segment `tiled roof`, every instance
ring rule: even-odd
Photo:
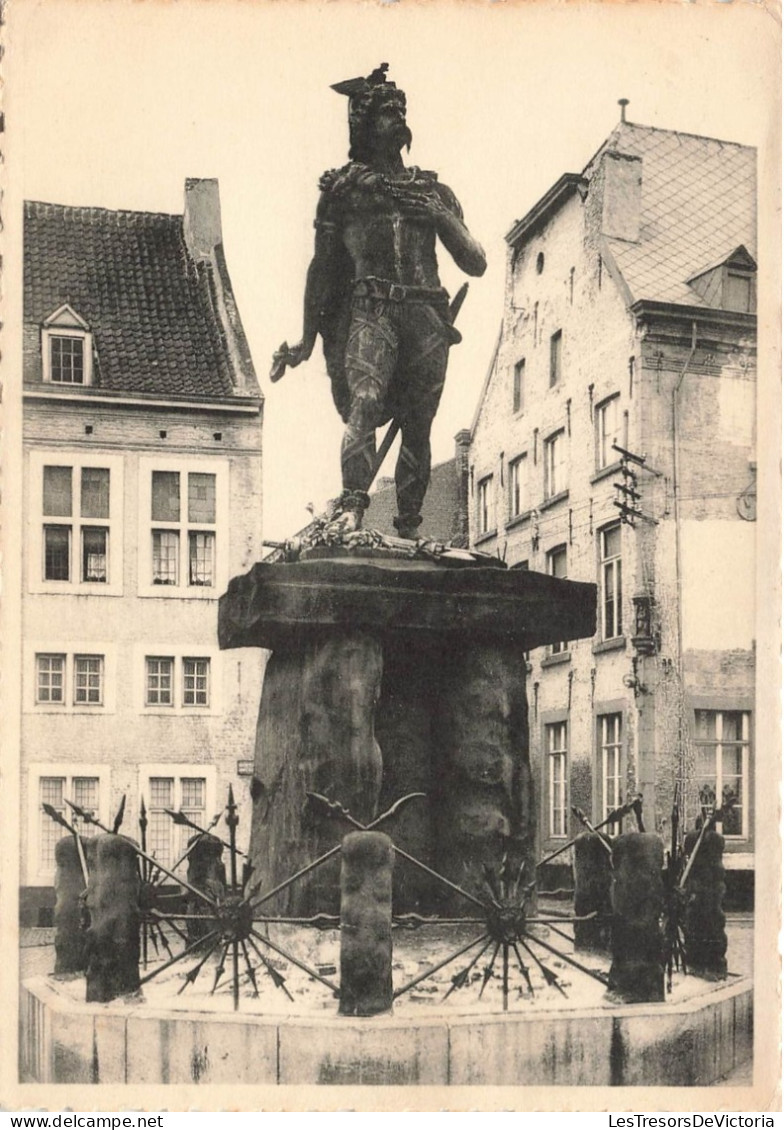
[[[455,459],[450,460],[432,467],[430,483],[422,507],[423,520],[420,530],[421,536],[447,545],[461,533],[459,517],[460,506],[459,497],[459,480]],[[392,536],[398,536],[392,520],[397,513],[396,492],[392,480],[380,480],[376,490],[371,495],[371,503],[364,523],[371,528]]]
[[[26,202],[24,221],[24,323],[38,327],[65,302],[87,323],[94,336],[95,359],[92,386],[121,393],[152,394],[164,398],[195,397],[207,399],[229,397],[237,393],[227,344],[216,308],[216,291],[210,262],[195,262],[186,250],[181,216]],[[245,386],[242,395],[254,394]]]
[[[641,229],[639,243],[630,243],[616,239],[606,240],[634,299],[695,306],[708,305],[687,283],[687,279],[723,261],[742,244],[757,262],[756,239],[756,150],[743,145],[621,122],[600,151],[610,149],[642,158]]]

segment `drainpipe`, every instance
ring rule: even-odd
[[[682,579],[682,556],[679,495],[680,483],[680,459],[678,425],[678,398],[682,385],[691,365],[697,346],[697,322],[693,319],[691,346],[672,394],[673,474],[673,512],[675,527],[675,547],[677,602],[677,647],[678,669],[681,686],[682,701],[678,716],[678,771],[681,784],[685,783],[684,731],[683,726],[684,719],[683,708],[684,690],[683,667],[683,608],[681,583]],[[686,797],[681,797],[682,807]]]

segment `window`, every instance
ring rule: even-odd
[[[494,500],[493,495],[493,475],[483,478],[478,484],[477,496],[478,530],[479,536],[492,532],[495,528]]]
[[[522,455],[509,463],[509,479],[510,501],[509,511],[511,519],[519,516],[530,509],[528,481],[528,466],[527,455]]]
[[[140,766],[140,789],[148,815],[147,840],[149,853],[164,866],[182,875],[187,871],[187,861],[182,861],[188,841],[195,834],[192,828],[175,824],[166,811],[182,812],[195,824],[205,828],[215,808],[215,772],[211,766],[179,764]]]
[[[64,703],[65,670],[66,655],[39,654],[36,659],[36,703]]]
[[[41,578],[45,586],[50,582],[106,586],[110,584],[109,561],[110,534],[113,523],[117,524],[117,512],[113,513],[111,494],[112,472],[110,467],[75,463],[56,463],[47,460],[41,464],[42,569]],[[120,490],[118,482],[116,506],[120,504]]]
[[[549,800],[549,833],[552,838],[566,838],[568,831],[567,722],[563,721],[545,725],[545,744],[548,770]]]
[[[183,706],[209,706],[209,659],[196,659],[184,658],[183,663]]]
[[[225,509],[227,502],[224,467],[210,471],[193,468],[155,467],[145,468],[142,460],[141,475],[146,476],[141,503],[143,519],[148,518],[142,532],[143,544],[149,547],[149,557],[141,563],[141,587],[145,595],[162,595],[161,587],[176,591],[171,595],[197,595],[214,596],[218,584],[217,527],[220,496]]]
[[[41,341],[44,382],[66,386],[84,386],[92,383],[92,337],[86,322],[68,306],[64,304],[47,319],[42,326]]]
[[[53,383],[84,384],[84,337],[61,336],[53,334],[49,336],[51,375],[50,379]]]
[[[524,388],[525,366],[525,359],[521,359],[514,365],[513,380],[513,413],[518,414],[523,411],[524,403]]]
[[[696,710],[695,715],[695,783],[698,790],[700,804],[711,813],[717,808],[722,808],[723,820],[716,826],[725,837],[744,837],[748,835],[747,807],[750,737],[750,712],[743,711]]]
[[[599,404],[596,409],[596,430],[597,470],[604,469],[618,461],[618,454],[613,449],[613,443],[620,442],[621,437],[619,413],[620,397],[617,395]]]
[[[621,741],[622,717],[620,713],[600,715],[598,719],[601,795],[599,822],[603,822],[610,813],[622,804],[622,745]],[[606,835],[618,835],[622,830],[622,822],[614,822],[603,829]]]
[[[103,656],[97,655],[75,655],[74,660],[74,703],[81,705],[103,705]]]
[[[562,374],[562,331],[558,330],[551,336],[550,343],[550,388],[556,385],[560,382]]]
[[[617,524],[599,532],[600,547],[601,632],[602,641],[621,637],[623,633],[622,620],[622,575],[621,552],[621,525]]]
[[[723,307],[729,310],[741,312],[753,312],[755,308],[752,273],[728,269],[725,278]]]
[[[565,434],[563,429],[550,436],[544,443],[545,491],[545,499],[552,498],[566,491],[565,458]]]
[[[146,706],[173,706],[173,698],[174,659],[168,658],[149,657],[146,661]]]
[[[145,683],[144,702],[146,707],[159,708],[173,708],[178,704],[185,708],[210,707],[211,659],[206,657],[151,656],[145,658]]]
[[[547,552],[547,571],[549,575],[561,579],[567,579],[567,551],[566,546],[559,546]],[[570,649],[567,641],[559,641],[550,645],[548,650],[550,655],[565,653]]]
[[[77,828],[81,836],[95,836],[101,831],[95,825],[84,821],[76,815],[65,801],[70,801],[84,809],[105,824],[111,819],[108,812],[110,800],[110,772],[107,766],[86,764],[34,763],[30,766],[27,787],[27,849],[23,858],[23,884],[36,886],[53,884],[55,876],[55,849],[57,842],[69,834],[42,809],[44,804],[49,805]]]
[[[43,648],[32,643],[25,643],[24,654],[25,689],[24,710],[38,713],[91,713],[97,710],[113,713],[115,705],[113,688],[107,695],[108,688],[114,680],[115,665],[113,652],[109,651],[109,680],[107,680],[107,649],[112,649],[112,644],[98,644],[91,642],[86,646],[81,643],[79,652],[67,652],[58,645]]]

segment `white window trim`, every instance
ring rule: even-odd
[[[696,738],[696,715],[697,711],[723,715],[729,713],[739,713],[743,716],[742,761],[742,781],[744,788],[744,798],[742,808],[742,822],[740,835],[724,832],[720,823],[716,826],[729,844],[739,843],[749,839],[749,811],[751,783],[749,774],[750,768],[749,756],[752,744],[752,710],[749,708],[720,706],[693,706],[692,711],[692,740],[695,747],[713,746],[716,754],[715,762],[717,786],[717,801],[720,794],[721,774],[721,765],[720,748],[722,744],[735,745],[740,743],[729,740],[725,743],[720,740],[713,741]]]
[[[42,374],[44,383],[60,388],[71,389],[78,389],[91,386],[93,378],[93,336],[86,323],[67,304],[60,308],[45,321],[41,330]],[[52,379],[51,353],[51,341],[53,337],[68,337],[81,340],[83,344],[83,380],[79,383],[56,381]]]
[[[544,750],[546,763],[548,801],[548,808],[547,821],[549,839],[555,840],[568,839],[569,828],[569,726],[567,721],[562,719],[544,723]],[[555,783],[553,771],[554,758],[563,759],[564,774],[563,779],[564,797],[565,827],[563,832],[556,832],[554,828],[555,804]],[[550,750],[549,737],[550,730],[556,726],[563,727],[565,735],[565,743],[563,748],[555,750]]]
[[[227,588],[229,579],[229,539],[230,535],[229,484],[230,465],[227,459],[141,456],[139,460],[139,561],[138,596],[168,599],[217,600]],[[181,521],[169,523],[151,521],[152,471],[177,472],[181,477]],[[152,581],[153,571],[152,532],[154,528],[176,529],[179,533],[178,585],[155,585]],[[189,473],[215,474],[216,480],[216,520],[214,524],[192,524],[187,521],[187,477]],[[213,532],[215,537],[215,573],[213,586],[188,585],[188,532]]]
[[[98,819],[107,826],[110,820],[110,794],[111,768],[105,764],[48,762],[31,762],[27,771],[28,795],[28,832],[26,885],[53,885],[56,869],[46,869],[42,864],[40,836],[41,821],[50,819],[42,810],[40,800],[40,780],[44,777],[64,777],[70,779],[77,777],[97,777],[99,781],[99,796]],[[67,834],[63,829],[63,837]]]
[[[216,806],[217,802],[217,772],[214,764],[185,762],[140,763],[138,770],[137,804],[139,808],[143,797],[148,814],[151,806],[150,795],[150,778],[162,777],[167,778],[171,777],[178,781],[184,778],[204,778],[206,783],[205,790],[205,810],[207,822],[219,810]],[[180,809],[179,797],[175,795],[174,812]],[[172,836],[176,835],[172,830]]]
[[[568,475],[566,457],[567,453],[566,442],[566,429],[562,427],[549,434],[543,441],[544,489],[544,497],[545,501],[563,494],[568,488]],[[559,463],[553,462],[552,455],[560,447],[561,458]],[[559,470],[562,482],[553,483],[555,467]]]
[[[597,723],[599,754],[599,781],[600,803],[599,822],[604,821],[609,812],[620,806],[622,798],[625,759],[624,754],[624,717],[622,711],[607,711],[597,715]],[[609,749],[617,749],[618,763],[618,800],[609,801],[607,794],[607,767]],[[617,719],[618,729],[618,742],[605,743],[608,718]],[[610,825],[605,830],[605,834],[610,836],[619,834],[623,827],[619,825]]]
[[[508,473],[509,481],[509,516],[512,521],[531,510],[530,470],[527,452],[524,452],[509,461]],[[520,496],[520,506],[516,509],[514,495],[515,477],[517,477]],[[520,473],[521,469],[523,474],[521,479]]]
[[[28,585],[30,593],[85,594],[107,596],[123,596],[123,479],[124,457],[106,453],[74,451],[62,449],[36,449],[30,452],[29,467],[28,544],[29,548]],[[72,467],[72,517],[53,517],[43,515],[43,468],[47,465]],[[80,513],[81,495],[81,472],[83,468],[104,468],[110,471],[110,504],[109,517],[105,519],[82,518]],[[108,528],[107,582],[81,581],[81,532],[82,527]],[[44,526],[58,526],[70,528],[70,581],[44,580]]]
[[[612,443],[609,444],[607,458],[602,462],[602,423],[605,412],[611,404],[615,403],[617,416],[615,432],[616,436],[615,442],[620,443],[623,439],[624,422],[620,407],[621,400],[620,393],[616,392],[605,397],[596,404],[595,415],[596,470],[601,471],[613,466],[620,458],[617,452],[612,451]]]
[[[114,714],[116,709],[117,673],[116,644],[112,642],[47,640],[43,641],[25,641],[23,649],[23,709],[25,713],[62,715],[83,714],[97,715]],[[75,703],[75,660],[77,656],[99,656],[103,658],[103,704]],[[38,703],[37,698],[37,655],[65,655],[64,703]]]
[[[223,675],[222,654],[217,647],[198,644],[153,643],[136,645],[134,649],[134,700],[140,713],[168,717],[182,716],[191,717],[216,716],[223,713],[223,694],[222,681]],[[147,705],[146,693],[147,658],[170,658],[174,660],[173,679],[173,705]],[[183,705],[183,659],[208,659],[210,664],[208,705]]]
[[[477,483],[477,536],[481,537],[495,533],[497,526],[497,521],[495,511],[495,492],[494,477],[492,473],[480,477]],[[486,500],[487,523],[483,523],[483,508],[482,504],[483,494]]]
[[[623,542],[622,523],[614,522],[598,530],[599,565],[599,634],[601,642],[622,639],[624,634],[623,581]],[[621,628],[612,635],[606,634],[605,612],[606,604],[606,565],[612,565],[615,591],[614,598],[614,628]],[[611,557],[604,557],[604,541],[606,534],[616,529],[618,530],[621,543],[619,553]],[[620,587],[620,598],[617,592]]]

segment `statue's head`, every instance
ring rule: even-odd
[[[347,96],[349,100],[349,113],[350,159],[360,161],[367,160],[380,139],[387,139],[399,149],[404,145],[409,149],[412,139],[411,133],[406,123],[406,98],[404,93],[386,79],[388,63],[383,63],[367,77],[349,80],[333,85],[332,89]]]

